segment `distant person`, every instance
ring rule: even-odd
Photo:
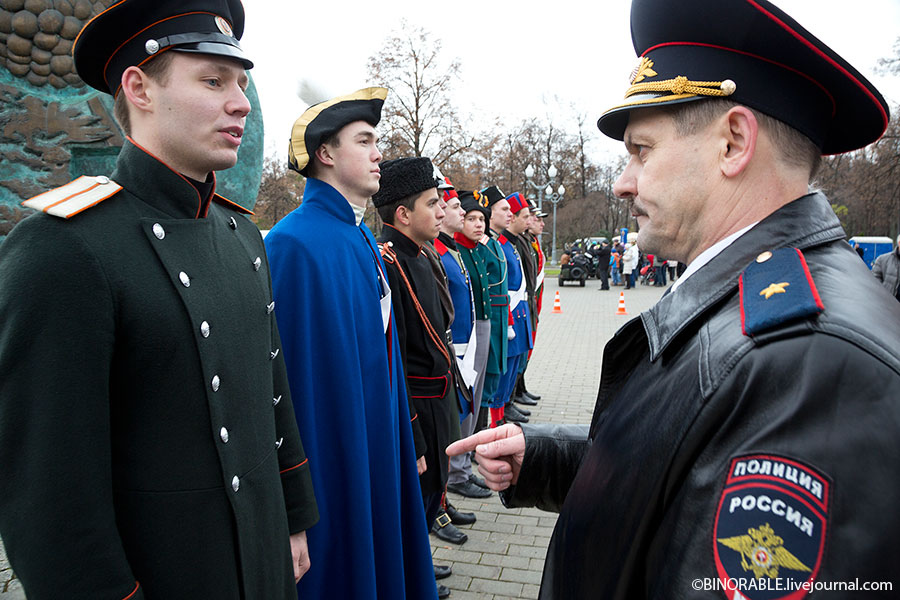
[[[604,241],[603,240],[598,251],[598,257],[599,261],[597,269],[598,269],[598,277],[601,281],[601,286],[600,290],[609,290],[609,272],[611,256],[611,248],[608,242]]]
[[[673,282],[676,280],[676,273],[678,265],[678,260],[667,260],[667,268],[668,272],[669,280]]]
[[[853,246],[855,250],[861,259],[865,262],[864,248],[857,242],[854,242]]]
[[[629,158],[612,191],[630,204],[645,252],[687,262],[688,270],[655,305],[623,325],[605,347],[595,412],[590,425],[507,425],[452,444],[449,455],[475,449],[480,471],[508,508],[531,506],[560,513],[547,552],[539,597],[543,600],[699,598],[804,598],[814,582],[885,582],[896,579],[900,562],[900,485],[900,305],[884,292],[855,256],[827,197],[808,188],[824,154],[848,152],[877,141],[890,123],[887,103],[853,67],[767,0],[683,0],[675,13],[669,0],[633,0],[631,14],[632,41],[640,60],[624,100],[599,117],[600,131],[624,142]],[[863,598],[866,593],[836,593],[837,598]],[[897,597],[893,589],[877,596]]]
[[[632,243],[626,243],[624,252],[622,255],[622,268],[626,290],[635,287],[636,277],[639,261],[640,261],[638,248]]]
[[[900,300],[900,236],[897,237],[897,246],[890,252],[877,257],[874,263],[872,271],[873,275],[878,279],[889,293]]]

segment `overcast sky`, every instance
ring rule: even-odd
[[[487,124],[498,118],[512,126],[524,119],[551,117],[558,127],[575,130],[573,114],[583,111],[593,124],[605,108],[621,101],[636,60],[630,38],[629,20],[630,0],[555,0],[539,3],[479,0],[436,2],[418,0],[302,2],[297,0],[245,0],[246,24],[242,45],[257,66],[251,71],[259,94],[265,126],[266,153],[284,157],[292,124],[307,106],[296,97],[297,81],[310,78],[337,96],[367,86],[366,61],[398,27],[401,19],[426,28],[434,39],[441,39],[445,59],[459,58],[463,77],[453,96],[467,123]],[[774,0],[777,5],[849,61],[881,90],[891,105],[900,103],[900,76],[884,77],[874,75],[875,60],[892,55],[892,45],[900,34],[900,0]],[[621,143],[607,139],[592,127],[593,156],[599,158],[623,152]]]

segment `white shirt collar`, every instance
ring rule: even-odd
[[[699,270],[759,222],[757,221],[717,242],[699,254],[687,267],[683,274],[676,280],[671,289],[673,293],[686,279]]]
[[[367,209],[366,207],[361,207],[347,200],[354,213],[357,227],[361,224]]]

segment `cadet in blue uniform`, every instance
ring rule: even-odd
[[[688,263],[685,273],[655,306],[623,326],[605,348],[594,422],[588,426],[509,426],[461,441],[450,453],[478,447],[479,466],[494,489],[509,488],[501,495],[508,506],[534,505],[561,512],[548,549],[540,597],[571,600],[585,598],[799,598],[822,584],[892,582],[894,589],[879,596],[895,597],[900,549],[900,487],[896,483],[900,463],[900,305],[873,279],[849,244],[826,196],[808,189],[822,155],[850,151],[878,140],[889,123],[888,107],[878,91],[849,64],[767,0],[686,0],[674,11],[666,0],[633,0],[631,15],[632,40],[640,59],[623,102],[600,116],[600,131],[624,142],[630,158],[613,191],[631,202],[643,251]],[[852,592],[838,597],[879,597],[878,593]]]
[[[469,274],[454,235],[462,233],[466,214],[456,191],[452,189],[443,193],[447,204],[441,226],[441,232],[435,242],[435,246],[445,267],[456,311],[452,325],[453,341],[462,375],[469,378],[466,382],[473,390],[473,402],[468,414],[461,413],[460,433],[463,438],[474,433],[480,408],[480,387],[478,381],[485,368],[489,347],[489,340],[486,335],[479,340],[476,326],[478,322],[475,303],[475,285],[479,291],[478,301],[482,301],[482,282],[477,271],[473,276]],[[488,498],[493,493],[471,472],[471,464],[466,456],[451,459],[447,490],[467,497]]]
[[[202,598],[267,600],[296,598],[295,581],[309,566],[304,532],[318,520],[309,471],[294,418],[276,323],[266,256],[258,229],[244,216],[249,211],[215,194],[215,170],[233,167],[250,104],[244,93],[250,63],[239,47],[245,17],[239,1],[118,2],[86,25],[73,47],[79,77],[99,91],[117,95],[118,113],[128,137],[111,176],[86,176],[25,202],[41,212],[18,224],[0,248],[0,454],[5,476],[0,491],[0,530],[12,564],[30,600],[115,598],[142,599]]]
[[[307,177],[302,205],[277,224],[265,238],[271,263],[278,318],[284,341],[284,354],[298,421],[309,454],[318,467],[312,471],[321,513],[321,522],[309,532],[309,545],[316,564],[297,586],[301,598],[417,599],[435,597],[435,586],[416,467],[415,448],[389,286],[373,235],[362,221],[369,198],[379,188],[377,126],[387,89],[368,88],[310,106],[293,125],[288,157],[289,167]]]

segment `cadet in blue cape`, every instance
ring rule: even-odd
[[[513,194],[505,200],[512,217],[505,228],[501,228],[501,221],[492,217],[492,235],[500,244],[505,254],[508,272],[509,306],[511,331],[509,335],[507,368],[500,380],[498,391],[498,400],[504,403],[504,420],[514,422],[528,422],[528,417],[511,402],[512,393],[520,371],[520,365],[527,357],[528,351],[533,347],[531,319],[528,303],[528,285],[525,268],[515,243],[516,236],[527,228],[528,207],[521,195]]]
[[[503,423],[503,412],[504,402],[498,395],[501,376],[506,372],[509,328],[510,322],[506,256],[499,242],[491,236],[489,229],[483,244],[485,250],[482,254],[487,268],[491,313],[490,349],[482,398],[482,408],[490,409],[485,415],[489,421],[487,425],[494,427]],[[495,186],[490,186],[475,194],[476,201],[489,212],[489,223],[496,218],[500,227],[505,228],[511,219],[511,214],[503,193]]]
[[[297,587],[301,598],[434,598],[435,585],[418,481],[411,426],[389,286],[375,240],[362,220],[368,199],[379,189],[379,154],[375,129],[387,91],[382,88],[368,88],[309,107],[294,124],[289,149],[289,167],[308,177],[302,205],[276,225],[266,238],[285,356],[298,423],[315,466],[312,472],[322,519],[308,534],[313,566]]]
[[[115,4],[83,27],[73,49],[78,75],[91,87],[116,97],[116,115],[127,137],[111,176],[86,176],[25,202],[39,212],[20,222],[0,247],[0,401],[0,530],[12,565],[30,600],[215,598],[219,600],[296,600],[295,581],[309,566],[304,533],[318,518],[309,471],[295,421],[274,317],[268,266],[259,230],[246,218],[247,210],[216,194],[216,171],[235,165],[250,104],[245,94],[251,64],[239,46],[245,15],[240,1],[170,1],[132,0]]]

